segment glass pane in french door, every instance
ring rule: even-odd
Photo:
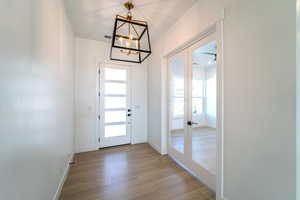
[[[191,106],[192,124],[191,128],[192,138],[192,160],[206,169],[212,174],[216,174],[216,68],[217,64],[216,62],[217,56],[216,45],[216,41],[211,41],[192,50],[192,85]]]
[[[184,154],[184,147],[185,143],[184,139],[185,125],[185,97],[184,99],[185,93],[185,56],[179,56],[175,56],[169,60],[169,86],[170,90],[169,99],[169,104],[170,118],[169,127],[170,145],[176,150]]]

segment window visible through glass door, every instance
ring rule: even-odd
[[[179,54],[172,57],[169,61],[169,117],[170,115],[169,122],[169,128],[170,144],[173,149],[183,154],[185,146],[185,111],[185,72],[186,58],[184,54]]]

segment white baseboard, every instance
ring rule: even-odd
[[[141,140],[139,141],[132,141],[131,143],[132,145],[139,144],[143,144],[148,142],[145,140]]]
[[[203,181],[195,174],[197,173],[195,173],[179,161],[177,159],[170,155],[168,155],[169,157],[181,167],[187,171],[187,172],[198,180],[202,183]]]
[[[162,154],[161,151],[161,149],[155,144],[148,142],[149,145],[160,154]]]
[[[216,200],[229,200],[227,198],[223,197],[224,198],[220,197],[216,197]]]
[[[84,147],[78,147],[75,149],[75,153],[81,153],[86,152],[95,151],[99,149],[100,145],[96,146],[92,146]]]
[[[59,200],[60,195],[63,187],[64,183],[66,180],[70,167],[70,163],[72,162],[73,158],[74,155],[72,154],[69,158],[66,164],[63,175],[62,176],[57,189],[53,198],[53,200]]]
[[[194,170],[192,170],[186,166],[174,157],[169,154],[169,157],[174,161],[180,166],[188,172],[188,173],[194,177],[203,184],[204,184],[209,188],[214,191],[215,191],[215,188],[213,186],[206,184],[206,182],[194,172],[192,171]],[[222,198],[221,200],[223,200]]]

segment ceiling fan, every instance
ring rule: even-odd
[[[201,52],[201,54],[209,55],[214,56],[214,61],[217,61],[217,53],[205,52]]]

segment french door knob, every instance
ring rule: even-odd
[[[198,123],[190,121],[188,121],[187,124],[188,125],[190,126],[198,124]]]

